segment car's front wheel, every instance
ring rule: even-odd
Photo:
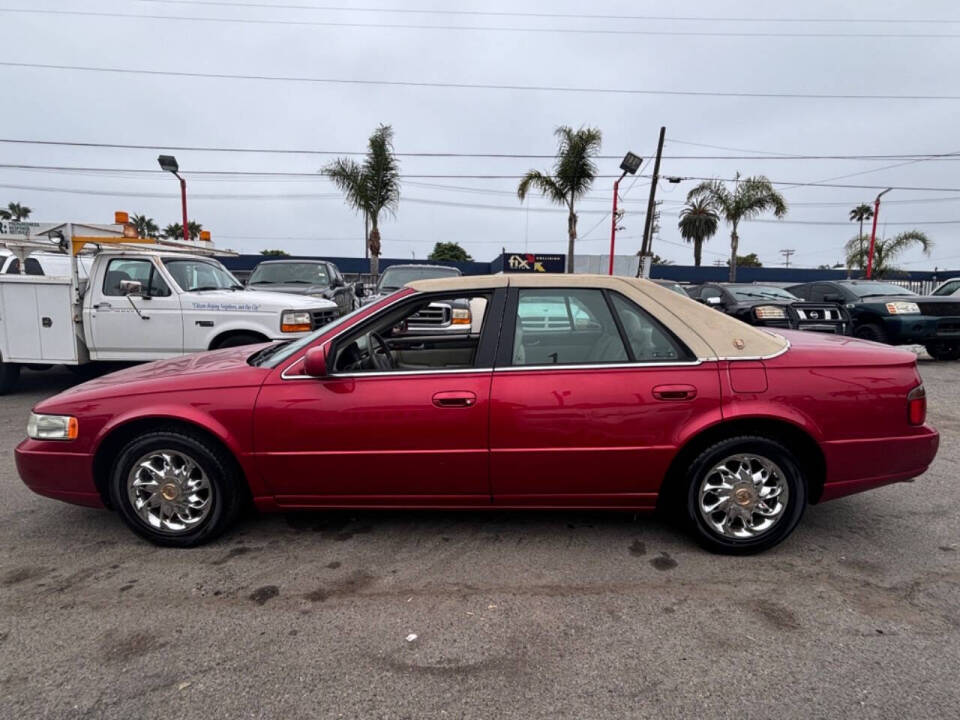
[[[727,554],[749,554],[764,551],[780,543],[793,531],[803,514],[807,501],[807,483],[792,453],[780,443],[761,437],[741,436],[722,441],[706,449],[693,462],[687,472],[686,516],[690,527],[701,544],[711,551]]]
[[[943,361],[951,361],[960,359],[960,343],[956,342],[937,342],[925,344],[925,348],[927,352],[934,360]]]
[[[854,329],[854,336],[858,338],[880,343],[887,343],[888,337],[886,332],[879,324],[871,323],[866,323]]]
[[[177,430],[150,433],[137,438],[125,446],[114,463],[109,486],[111,502],[129,527],[137,534],[159,545],[175,547],[189,547],[201,544],[217,536],[235,521],[241,506],[240,481],[230,459],[223,451],[191,433]]]

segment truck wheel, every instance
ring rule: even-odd
[[[13,391],[16,387],[19,379],[20,371],[20,365],[13,363],[9,363],[0,361],[0,395],[4,395]]]
[[[757,553],[768,549],[783,541],[795,528],[803,514],[807,501],[807,483],[792,453],[780,443],[762,437],[740,436],[722,441],[706,449],[691,464],[686,474],[687,489],[686,513],[688,524],[701,545],[714,552],[738,555]]]
[[[263,343],[268,341],[264,337],[253,333],[236,333],[214,343],[210,349],[223,349]]]
[[[205,440],[186,431],[170,430],[154,432],[141,436],[127,444],[120,453],[112,469],[109,487],[110,501],[133,532],[158,545],[173,547],[191,547],[207,542],[223,532],[235,521],[241,506],[241,479],[236,472],[231,458],[222,450],[208,444]]]
[[[940,342],[936,343],[929,343],[924,346],[927,352],[934,360],[943,361],[951,361],[960,359],[960,343],[956,342]]]
[[[853,333],[855,337],[880,343],[887,343],[888,338],[886,333],[880,325],[872,323],[866,323],[856,328]]]

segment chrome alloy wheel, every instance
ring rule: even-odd
[[[781,469],[769,459],[755,454],[738,454],[726,458],[718,463],[705,475],[698,489],[698,508],[701,516],[711,530],[722,536],[740,540],[757,538],[771,530],[784,515],[789,501],[789,490],[786,479]]]
[[[202,468],[190,457],[179,451],[166,449],[149,452],[134,463],[127,477],[127,493],[130,504],[142,521],[152,528],[167,533],[176,534],[188,531],[204,520],[212,509],[213,487]]]

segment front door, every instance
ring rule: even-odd
[[[101,286],[87,290],[94,293],[89,311],[90,324],[94,348],[93,357],[98,360],[143,360],[164,358],[183,354],[183,324],[179,298],[171,291],[150,259],[117,257],[109,260]],[[127,296],[119,289],[122,280],[140,281],[142,288],[142,296]]]
[[[512,325],[513,349],[500,353],[491,391],[491,483],[495,504],[552,506],[577,505],[641,506],[653,504],[663,476],[677,448],[681,431],[703,417],[720,417],[720,387],[716,363],[700,363],[668,332],[632,301],[617,293],[594,289],[566,288],[557,290],[519,289],[508,301],[504,326],[505,333]]]
[[[396,505],[407,499],[411,505],[490,505],[489,471],[489,403],[493,350],[480,350],[496,343],[496,326],[474,334],[468,326],[457,336],[416,338],[404,319],[427,305],[418,301],[350,329],[329,344],[327,378],[303,377],[294,364],[264,383],[254,415],[255,451],[264,479],[280,506]],[[492,304],[484,302],[482,312],[489,317]],[[491,325],[487,316],[481,325]]]

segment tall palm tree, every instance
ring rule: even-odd
[[[134,214],[130,221],[137,230],[139,236],[143,238],[154,237],[159,233],[159,227],[153,219],[144,215]]]
[[[731,227],[731,254],[729,276],[731,283],[736,281],[737,253],[739,240],[738,229],[740,222],[757,217],[771,211],[776,218],[782,218],[787,212],[786,201],[765,176],[754,176],[740,179],[739,171],[735,177],[733,191],[720,180],[705,181],[691,190],[688,194],[687,201],[703,198],[720,213]]]
[[[706,198],[702,197],[688,202],[680,213],[678,225],[683,240],[693,243],[695,266],[699,267],[701,263],[702,247],[704,242],[716,233],[719,225],[719,217],[710,202]]]
[[[520,202],[524,201],[530,188],[534,188],[553,203],[568,207],[568,235],[567,272],[572,273],[574,269],[574,253],[577,234],[577,215],[575,211],[575,201],[588,192],[598,171],[594,159],[601,147],[601,131],[596,128],[581,128],[575,131],[567,126],[561,126],[554,130],[559,142],[552,174],[546,174],[536,170],[529,170],[520,181],[517,191]]]
[[[918,247],[927,256],[934,243],[923,232],[916,230],[909,230],[890,238],[877,238],[875,242],[872,270],[873,277],[878,278],[901,272],[892,264],[896,257],[911,248]],[[869,250],[863,247],[862,235],[847,241],[845,248],[847,255],[847,266],[862,269],[866,267]]]
[[[381,124],[369,138],[367,154],[362,164],[348,158],[338,158],[321,171],[344,193],[347,204],[363,214],[370,227],[365,241],[371,258],[370,269],[372,274],[377,276],[379,269],[379,257],[381,253],[381,238],[379,228],[380,213],[385,210],[395,216],[399,204],[400,190],[399,163],[394,153],[392,126]]]
[[[183,240],[183,227],[181,223],[173,223],[164,227],[162,234],[163,237],[173,240]],[[195,240],[199,238],[200,233],[203,229],[201,224],[194,221],[188,221],[188,231],[190,239]]]
[[[9,202],[6,209],[0,209],[0,219],[9,220],[18,222],[26,220],[30,215],[33,209],[16,202]]]
[[[868,204],[862,203],[850,210],[849,215],[850,222],[859,222],[859,228],[858,237],[860,239],[861,253],[863,244],[863,221],[872,219],[874,215],[874,209]]]

